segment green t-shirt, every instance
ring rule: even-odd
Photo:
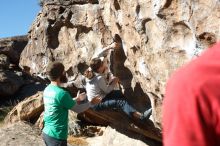
[[[68,109],[71,109],[76,103],[76,101],[72,99],[71,95],[66,91],[58,86],[53,85],[49,84],[45,89],[43,94],[44,104],[44,127],[43,132],[48,135],[55,138],[63,140],[65,140],[67,139],[68,131]]]

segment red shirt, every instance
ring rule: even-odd
[[[206,51],[199,57],[177,71],[171,78],[168,82],[165,96],[163,106],[163,140],[164,146],[220,146],[220,42],[214,46]]]

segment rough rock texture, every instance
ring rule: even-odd
[[[150,106],[150,101],[152,101],[153,113],[153,120],[160,128],[161,112],[160,108],[165,89],[165,84],[171,73],[179,67],[194,57],[198,56],[203,50],[220,39],[219,19],[220,15],[220,4],[219,0],[198,0],[194,1],[190,0],[181,1],[173,0],[135,0],[131,1],[111,0],[101,0],[97,1],[87,0],[50,0],[48,1],[42,1],[43,6],[41,11],[34,22],[28,35],[29,41],[21,56],[20,64],[24,69],[32,74],[44,76],[46,66],[49,62],[54,60],[61,61],[65,64],[65,70],[67,71],[69,78],[74,79],[78,78],[76,67],[79,62],[89,62],[93,54],[97,51],[111,43],[115,34],[119,34],[122,44],[122,48],[116,51],[111,54],[111,68],[113,73],[120,78],[121,82],[122,88],[129,102],[133,104],[138,109],[143,111],[145,108]],[[148,96],[156,99],[150,100]]]
[[[40,115],[43,111],[43,103],[42,92],[38,92],[38,93],[28,98],[27,98],[23,101],[19,103],[10,111],[5,119],[5,123],[15,123],[15,122],[23,120],[34,123],[36,122]]]
[[[10,64],[10,62],[8,56],[4,55],[5,54],[0,54],[0,69],[8,69]]]
[[[22,72],[6,70],[0,69],[0,99],[2,99],[10,96],[17,92],[20,87],[24,84],[24,81],[22,77]]]
[[[0,136],[1,146],[45,146],[45,145],[40,135],[41,133],[38,129],[26,123],[22,122],[18,122],[8,126],[0,129]]]
[[[18,36],[16,37],[15,37],[0,39],[0,96],[1,98],[0,99],[11,97],[14,93],[16,93],[25,82],[23,78],[23,73],[19,70],[18,66],[20,57],[20,55],[22,51],[26,45],[28,41],[27,38],[27,36]]]
[[[98,111],[98,112],[91,110],[87,110],[87,111],[78,115],[79,119],[84,119],[94,124],[99,124],[105,126],[111,125],[111,126],[115,128],[122,133],[123,133],[131,137],[136,137],[134,138],[140,137],[138,138],[142,137],[143,139],[150,138],[157,141],[161,141],[161,137],[159,129],[155,129],[154,124],[149,120],[144,121],[142,122],[138,120],[128,118],[126,115],[119,111],[108,110]]]
[[[20,55],[23,50],[27,44],[28,43],[28,39],[26,35],[24,36],[18,36],[7,38],[1,38],[0,41],[0,54],[4,54],[7,55],[12,63],[17,64],[19,63]]]
[[[94,137],[77,137],[69,136],[68,141],[70,144],[78,146],[160,146],[161,144],[151,141],[147,140],[149,141],[145,143],[138,138],[132,138],[125,135],[119,132],[115,129],[114,129],[109,126],[104,128],[103,129],[104,133],[101,135]]]
[[[89,144],[89,146],[149,146],[159,146],[159,144],[152,142],[148,141],[148,143],[145,143],[137,139],[131,138],[125,135],[120,133],[121,132],[116,131],[116,129],[112,129],[111,127],[107,127],[104,132],[102,136],[97,137],[93,138],[88,138],[86,139]]]

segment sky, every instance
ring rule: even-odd
[[[0,38],[10,37],[20,35],[26,35],[29,30],[29,29],[36,17],[41,8],[38,4],[38,1],[40,0],[1,0],[0,5]]]

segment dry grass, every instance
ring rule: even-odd
[[[81,136],[81,138],[70,136],[69,135],[67,140],[69,144],[79,146],[88,146],[88,142],[83,138]]]
[[[4,123],[4,119],[8,113],[8,111],[9,113],[12,108],[11,106],[9,107],[0,107],[0,127],[2,127]]]
[[[3,127],[4,123],[3,121],[0,121],[0,128]]]

